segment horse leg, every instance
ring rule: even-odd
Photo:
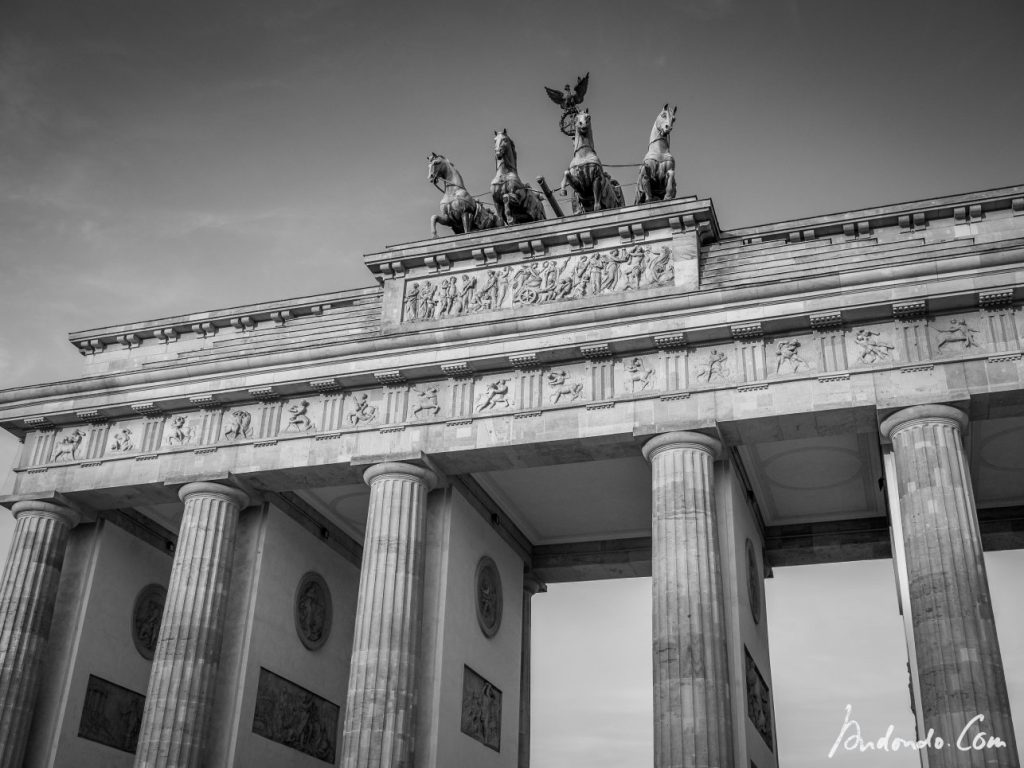
[[[593,211],[605,210],[603,196],[605,183],[604,182],[603,174],[600,171],[595,174],[592,184],[593,202]]]
[[[667,172],[666,188],[665,199],[671,199],[675,197],[676,193],[675,173],[674,168],[669,168]]]
[[[437,237],[437,225],[439,222],[443,224],[445,223],[442,219],[437,213],[430,218],[431,231],[432,237]]]
[[[503,203],[503,195],[501,185],[492,185],[492,198],[500,223],[505,226],[508,226],[509,224]]]
[[[470,233],[473,219],[473,215],[468,206],[463,211],[461,217],[463,228],[463,234]]]
[[[650,199],[650,190],[647,181],[646,166],[642,166],[638,176],[636,193],[634,205],[645,203]]]

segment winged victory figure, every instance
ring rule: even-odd
[[[567,83],[562,91],[545,86],[545,91],[551,100],[562,108],[562,113],[560,121],[560,128],[563,134],[570,136],[574,135],[573,124],[575,116],[578,112],[578,106],[582,103],[588,87],[589,73],[578,79],[575,88]]]

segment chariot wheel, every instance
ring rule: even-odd
[[[539,293],[536,289],[529,287],[525,287],[521,289],[518,298],[520,304],[536,304],[539,297]]]
[[[563,134],[569,137],[573,137],[575,134],[575,122],[578,111],[574,106],[573,108],[567,111],[563,111],[560,121],[560,129]]]

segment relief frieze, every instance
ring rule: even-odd
[[[501,718],[502,692],[469,667],[464,666],[461,721],[461,731],[465,734],[497,752],[500,752],[501,738]]]
[[[255,712],[253,718],[252,732],[256,734],[330,764],[334,764],[336,758],[339,712],[339,706],[284,678],[261,667],[257,689]]]
[[[445,277],[410,280],[406,283],[401,322],[408,323],[451,318],[485,312],[568,301],[597,296],[670,286],[674,283],[673,251],[671,245],[637,245],[533,261],[524,264],[473,270]]]
[[[129,753],[136,753],[146,696],[90,674],[88,680],[78,736]]]

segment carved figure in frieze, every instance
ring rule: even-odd
[[[315,427],[308,415],[308,411],[310,404],[306,399],[299,402],[301,403],[291,405],[288,409],[290,415],[286,427],[286,431],[292,429],[302,432],[314,431]]]
[[[860,349],[858,357],[859,361],[866,364],[870,364],[887,359],[894,348],[894,346],[881,340],[879,333],[866,329],[859,329],[856,334],[854,341]]]
[[[975,337],[978,331],[969,327],[966,320],[962,318],[951,318],[949,328],[945,329],[940,328],[936,328],[936,331],[943,336],[937,345],[940,350],[947,344],[963,344],[962,349],[974,348],[980,346]]]
[[[568,397],[570,402],[574,401],[581,398],[583,394],[583,384],[578,381],[568,379],[568,373],[563,369],[549,371],[546,376],[546,381],[551,389],[550,396],[550,400],[552,404],[558,403],[564,397]]]
[[[441,281],[440,292],[440,308],[438,312],[438,317],[448,317],[458,313],[454,311],[455,305],[455,300],[457,293],[457,282],[455,276],[451,276]]]
[[[727,359],[727,355],[715,349],[711,349],[709,353],[705,366],[698,370],[697,377],[698,381],[702,378],[709,383],[716,378],[723,379],[727,379],[727,372],[725,366]]]
[[[133,434],[131,428],[125,427],[115,433],[112,443],[110,445],[110,450],[114,452],[125,453],[134,450]]]
[[[354,410],[348,416],[350,424],[355,425],[372,422],[376,418],[377,412],[377,407],[369,403],[369,395],[366,393],[360,393],[354,397],[353,402]]]
[[[494,146],[496,169],[496,174],[491,184],[492,198],[500,220],[506,226],[542,220],[546,218],[540,194],[523,182],[517,171],[517,155],[515,145],[505,129],[495,133],[495,142]]]
[[[438,399],[439,389],[435,386],[428,386],[422,389],[414,386],[413,390],[419,401],[413,406],[412,411],[413,416],[419,418],[421,413],[427,413],[428,416],[436,416],[440,410]]]
[[[170,423],[169,434],[167,439],[168,445],[178,445],[180,446],[190,444],[194,438],[195,426],[187,424],[187,417],[179,415],[172,418]]]
[[[630,386],[632,392],[642,391],[647,389],[654,373],[653,369],[647,368],[642,358],[635,357],[628,361],[624,361],[624,368],[626,375],[626,379]]]
[[[428,158],[428,181],[441,191],[440,213],[431,216],[431,234],[437,237],[437,223],[450,227],[455,234],[462,234],[477,230],[493,228],[498,225],[498,218],[494,210],[474,199],[465,186],[461,175],[455,168],[454,164],[442,155],[431,153]],[[439,180],[444,184],[443,188],[437,184]]]
[[[510,288],[510,277],[512,270],[511,266],[506,266],[499,270],[497,276],[498,285],[497,292],[497,306],[501,307],[505,305],[505,300]]]
[[[253,433],[251,425],[251,414],[247,411],[240,409],[229,412],[229,422],[223,433],[225,439],[234,440],[247,439],[252,438]]]
[[[483,286],[478,293],[478,300],[481,310],[490,310],[498,308],[499,304],[499,285],[498,270],[492,269],[487,271],[485,281]]]
[[[457,301],[460,308],[458,314],[467,313],[474,311],[478,309],[478,303],[476,295],[477,281],[475,274],[470,273],[462,275],[462,282],[460,287]]]
[[[417,317],[422,320],[428,320],[433,319],[436,305],[437,284],[433,283],[429,280],[425,280],[420,289],[419,307]]]
[[[589,109],[585,109],[576,115],[574,123],[574,153],[568,169],[564,173],[561,187],[562,193],[566,195],[566,189],[571,185],[577,196],[579,205],[583,212],[589,212],[624,207],[624,201],[620,185],[606,173],[594,147],[594,133]]]
[[[86,435],[86,433],[79,429],[74,429],[71,433],[64,435],[57,444],[51,460],[56,461],[67,458],[73,461],[77,459],[77,451],[81,445]]]
[[[408,284],[404,301],[404,317],[410,319],[414,319],[419,317],[420,296],[420,285],[416,282],[412,282]]]
[[[677,106],[670,111],[667,102],[656,118],[651,131],[647,153],[644,158],[638,177],[635,204],[641,204],[649,202],[674,198],[676,193],[675,170],[675,160],[669,149],[670,134],[676,118]]]
[[[806,361],[801,358],[798,351],[801,345],[800,341],[793,339],[785,339],[778,342],[776,354],[777,358],[777,364],[776,373],[780,373],[781,367],[785,364],[791,372],[797,372],[802,364],[805,369],[810,367]]]
[[[497,405],[501,405],[506,408],[511,408],[511,403],[509,397],[509,379],[499,379],[485,385],[485,391],[477,403],[476,410],[481,411],[491,409]]]

